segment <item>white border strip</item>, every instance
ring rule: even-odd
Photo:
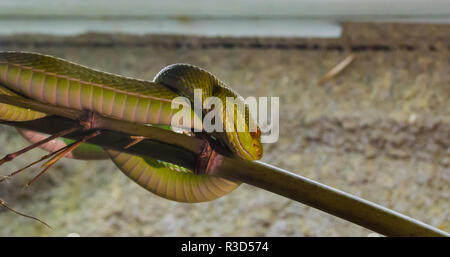
[[[294,19],[269,19],[257,20],[235,19],[231,20],[223,19],[211,19],[193,20],[186,22],[170,19],[139,20],[127,19],[95,20],[69,19],[0,19],[0,35],[17,34],[41,34],[74,35],[89,32],[135,34],[139,35],[148,34],[191,35],[210,36],[212,37],[217,36],[240,37],[246,36],[253,37],[304,37],[327,38],[339,37],[341,33],[341,28],[339,24],[334,22],[316,21],[309,21]]]
[[[1,0],[0,5],[0,16],[30,16],[63,17],[73,16],[98,18],[99,17],[189,17],[193,18],[256,17],[262,18],[273,17],[333,18],[339,20],[354,17],[365,18],[369,17],[410,18],[449,19],[450,13],[450,1],[446,0],[113,0]]]
[[[129,34],[162,34],[214,36],[287,37],[339,37],[341,29],[338,23],[344,21],[413,22],[450,24],[450,0],[258,0],[99,0],[22,0],[18,1],[8,0],[0,0],[0,34],[17,34],[26,33],[68,35],[74,35],[87,32],[120,33]]]

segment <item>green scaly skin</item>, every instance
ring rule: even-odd
[[[237,97],[239,102],[243,104],[243,99],[235,92],[227,87],[210,73],[197,67],[184,64],[177,64],[166,67],[155,78],[153,82],[124,77],[95,70],[57,58],[40,54],[20,52],[0,52],[0,94],[18,95],[54,105],[81,110],[91,110],[106,116],[142,124],[151,124],[162,127],[169,126],[175,111],[171,109],[171,101],[178,96],[186,96],[192,101],[193,88],[203,89],[203,99],[209,96],[216,96],[225,103],[225,97]],[[148,190],[168,199],[184,202],[201,202],[216,199],[234,190],[239,184],[224,179],[203,175],[195,175],[191,171],[173,164],[116,151],[104,149],[121,170],[130,178]],[[251,160],[260,159],[263,153],[259,133],[227,131],[227,126],[236,128],[237,120],[247,118],[244,123],[247,130],[251,121],[246,107],[246,115],[238,110],[232,114],[233,120],[223,119],[224,133],[213,134],[239,158]],[[0,104],[0,119],[11,121],[22,121],[38,119],[46,116],[46,114],[5,104]],[[199,119],[192,109],[193,119]],[[223,117],[227,117],[224,110]]]

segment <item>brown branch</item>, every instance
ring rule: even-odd
[[[85,132],[75,132],[65,136],[72,139],[78,140],[87,134],[90,129],[102,129],[102,133],[91,140],[90,143],[104,147],[174,163],[192,170],[196,167],[207,167],[199,172],[210,175],[243,182],[253,185],[321,210],[372,230],[378,233],[390,236],[449,236],[449,234],[414,219],[360,198],[279,168],[260,162],[253,162],[229,157],[227,151],[212,142],[212,154],[208,158],[204,158],[205,149],[211,146],[210,142],[201,137],[188,136],[153,127],[137,124],[96,115],[93,120],[91,125]],[[50,134],[73,127],[81,126],[80,121],[85,121],[86,113],[80,111],[58,107],[37,102],[32,100],[0,95],[0,102],[28,108],[47,113],[58,115],[27,122],[0,122],[9,125],[28,129]],[[132,142],[131,136],[145,136],[146,139],[130,148],[123,149]],[[206,159],[207,163],[198,163],[199,161]]]

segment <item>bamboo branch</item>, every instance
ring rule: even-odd
[[[404,215],[368,201],[290,172],[261,162],[253,162],[229,157],[227,151],[213,144],[213,148],[216,152],[210,156],[204,173],[210,175],[243,182],[275,193],[305,204],[387,236],[448,236],[450,234]],[[205,138],[192,137],[149,126],[141,125],[97,115],[93,123],[93,128],[102,130],[101,134],[92,139],[90,143],[104,147],[174,163],[192,170],[196,169],[207,144]],[[80,123],[85,117],[86,113],[81,111],[58,107],[19,97],[0,95],[0,103],[4,103],[27,108],[55,115],[36,120],[25,122],[16,122],[0,121],[0,123],[50,134],[73,127],[83,127]],[[148,138],[131,148],[124,149],[132,140],[129,136],[144,136]],[[73,139],[81,139],[89,130],[82,132],[78,131],[64,136]]]

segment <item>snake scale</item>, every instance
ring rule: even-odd
[[[168,66],[161,70],[152,81],[148,81],[121,76],[96,70],[58,58],[37,53],[17,52],[0,52],[0,94],[14,95],[32,99],[45,103],[81,110],[89,110],[113,118],[141,124],[162,125],[170,125],[175,110],[171,108],[172,100],[179,96],[186,96],[192,103],[194,89],[202,89],[203,98],[214,96],[225,102],[226,97],[233,97],[240,103],[244,103],[243,98],[206,70],[187,64],[176,64]],[[196,175],[188,169],[166,162],[99,147],[85,143],[65,157],[81,159],[96,159],[111,158],[124,174],[146,189],[162,197],[181,202],[200,202],[212,200],[227,194],[239,186],[238,183],[220,178],[203,175]],[[214,137],[230,150],[238,158],[253,160],[261,159],[263,152],[259,131],[249,132],[249,122],[253,121],[246,107],[243,113],[238,107],[233,114],[234,119],[228,120],[224,109],[221,116],[224,132],[215,132]],[[0,103],[0,120],[15,121],[28,121],[44,117],[48,114]],[[70,143],[67,139],[58,138],[42,145],[43,150],[52,151]],[[37,142],[46,136],[37,132],[22,130],[21,134],[32,142]],[[240,132],[227,130],[227,125],[236,128],[236,123],[244,118],[246,131]],[[192,109],[192,117],[199,117]],[[203,110],[204,115],[211,110]]]

